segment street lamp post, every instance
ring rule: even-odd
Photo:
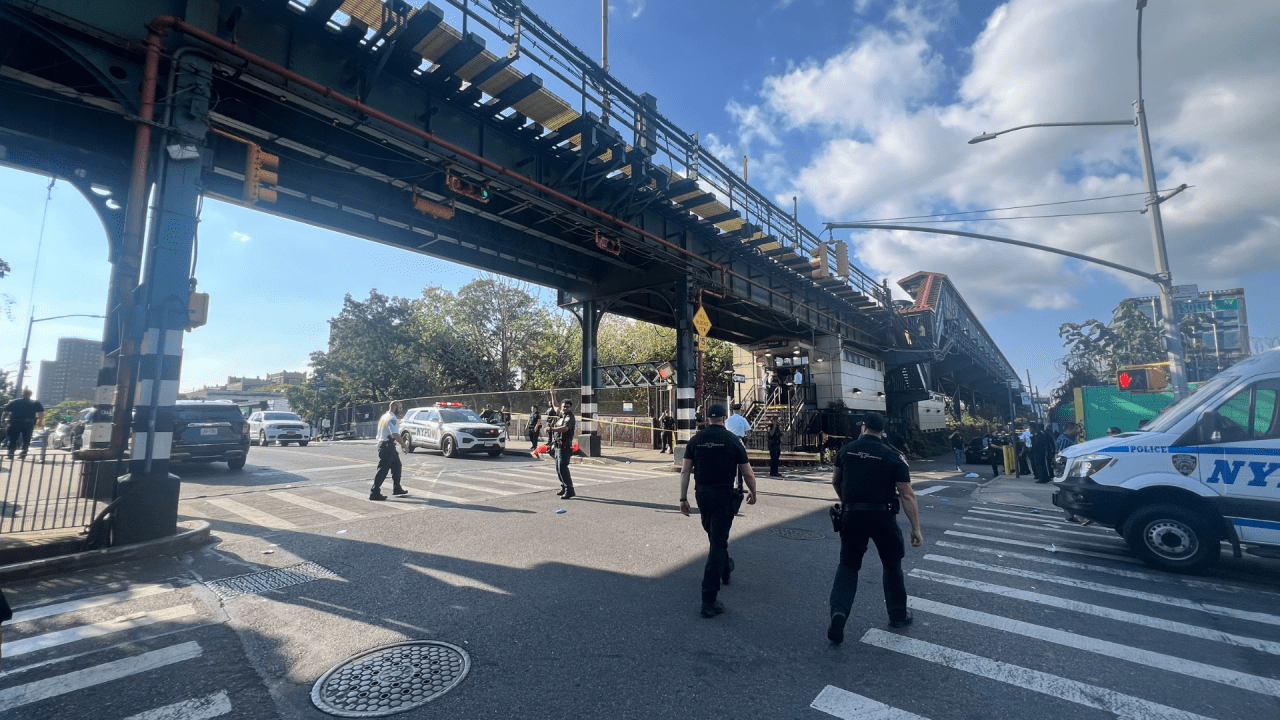
[[[24,379],[31,336],[34,323],[57,319],[72,317],[82,317],[97,318],[101,319],[105,317],[100,315],[78,314],[61,315],[38,319],[34,318],[34,312],[29,318],[28,330],[22,351],[16,380],[15,395],[20,396],[22,392],[22,388]]]
[[[1057,123],[1042,123],[1019,126],[994,133],[983,133],[971,139],[970,144],[987,141],[1005,133],[1026,128],[1041,127],[1115,125],[1135,125],[1138,129],[1141,146],[1144,177],[1147,188],[1146,206],[1150,219],[1157,270],[1155,274],[1160,293],[1163,337],[1169,360],[1170,380],[1176,400],[1182,398],[1188,392],[1183,344],[1175,322],[1175,308],[1172,292],[1172,276],[1169,266],[1160,205],[1167,198],[1161,198],[1158,194],[1142,93],[1142,64],[1141,43],[1142,15],[1148,0],[1137,0],[1137,97],[1134,103],[1135,117],[1132,121],[1112,121]]]

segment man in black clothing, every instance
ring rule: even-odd
[[[537,404],[531,405],[527,428],[527,437],[531,444],[531,450],[537,448],[539,435],[541,428],[541,416]]]
[[[13,400],[4,407],[3,414],[7,420],[8,458],[12,459],[20,441],[21,445],[21,456],[26,456],[34,428],[43,423],[45,409],[40,402],[31,400],[32,393],[31,389],[23,389],[22,398]]]
[[[881,442],[885,419],[877,412],[865,416],[861,437],[840,449],[833,472],[832,483],[842,504],[841,527],[841,554],[830,597],[831,616],[827,639],[841,644],[845,625],[856,595],[858,575],[869,540],[874,541],[883,567],[883,589],[891,627],[904,627],[912,622],[901,564],[905,553],[903,539],[895,518],[899,501],[911,524],[911,545],[918,548],[923,543],[916,498],[911,488],[908,468],[904,459]]]
[[[1030,452],[1033,473],[1037,483],[1047,483],[1051,481],[1050,463],[1053,456],[1053,440],[1043,426],[1037,423],[1032,425],[1031,446]]]
[[[661,448],[660,453],[674,452],[673,445],[674,432],[676,427],[675,419],[671,416],[669,411],[664,410],[659,422],[661,430]]]
[[[781,427],[776,419],[770,421],[767,430],[767,437],[770,467],[769,477],[779,477],[779,461],[781,449],[781,442],[782,436]]]
[[[708,426],[692,438],[686,446],[681,475],[680,510],[686,516],[691,515],[687,494],[691,471],[696,477],[695,496],[704,530],[708,535],[710,548],[702,583],[702,602],[700,613],[705,619],[724,612],[724,605],[716,599],[720,586],[729,584],[733,563],[728,554],[728,540],[733,519],[739,507],[735,482],[740,473],[747,488],[746,503],[756,503],[756,484],[744,444],[724,426],[727,413],[722,404],[712,404],[707,411]]]
[[[552,446],[552,453],[556,463],[557,476],[562,486],[557,495],[567,500],[577,495],[574,490],[569,467],[573,449],[576,425],[576,420],[572,412],[572,403],[566,399],[562,404],[560,413],[555,425],[548,428],[549,442]]]

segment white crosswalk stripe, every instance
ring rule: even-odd
[[[918,496],[922,496],[931,494],[947,488],[948,486],[943,485],[939,485],[916,491],[914,492]]]
[[[871,628],[860,639],[864,643],[1042,694],[1104,711],[1132,720],[1211,720],[1203,716],[1107,689],[1009,663],[983,657],[959,650]]]
[[[973,539],[985,540],[991,542],[1032,548],[1036,548],[1058,553],[1065,553],[1084,556],[1112,560],[1134,564],[1142,564],[1138,559],[1114,554],[1096,552],[1064,547],[1059,547],[1054,544],[1048,544],[1002,538],[963,532],[948,530],[943,535]]]
[[[12,618],[9,622],[9,626],[28,621],[101,606],[119,603],[172,591],[174,586],[168,584],[145,584],[117,592],[80,599],[27,608],[20,606],[16,608]]]
[[[368,491],[362,492],[339,486],[329,486],[322,489],[332,493],[359,500],[365,503],[370,504]],[[391,502],[376,503],[379,510],[385,509],[394,512],[399,512],[410,511],[416,509],[414,506]],[[464,499],[448,496],[447,501],[451,502],[464,503],[469,501]],[[419,492],[419,496],[425,493]]]
[[[203,649],[197,642],[190,641],[179,644],[25,684],[0,690],[0,712],[14,709],[47,699],[74,692],[159,668],[200,657]]]
[[[894,708],[866,697],[852,693],[828,684],[809,706],[814,709],[843,720],[928,720],[919,715]]]
[[[254,524],[275,529],[294,529],[298,526],[291,522],[241,502],[222,497],[204,498],[203,501],[221,509],[236,515]]]
[[[6,643],[0,646],[0,657],[14,657],[82,640],[103,636],[157,623],[176,620],[194,615],[197,611],[190,605],[181,605],[160,610],[119,617],[112,620],[73,627]]]
[[[130,716],[123,720],[210,720],[229,713],[233,708],[227,692],[223,691],[206,697],[188,700],[147,711]]]
[[[291,492],[281,491],[271,493],[272,497],[324,514],[329,515],[340,520],[353,520],[363,517],[360,513],[354,512],[305,497]]]
[[[1098,532],[1067,529],[1055,524],[1034,525],[1027,523],[1012,522],[1004,520],[998,520],[970,514],[965,516],[965,520],[972,522],[979,522],[1008,527],[1017,527],[1047,532],[1085,537],[1096,539],[1108,536]],[[1110,537],[1119,541],[1119,537],[1111,533]]]
[[[1022,537],[1026,536],[1025,532],[1020,530],[992,527],[984,525],[976,525],[958,522],[953,524],[954,527],[1004,534],[1015,535]],[[1081,540],[1070,539],[1062,541],[1094,548],[1109,549],[1114,547],[1118,548],[1121,544],[1113,545],[1109,545]]]

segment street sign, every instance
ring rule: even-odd
[[[693,322],[695,328],[701,337],[706,337],[712,326],[712,324],[704,308],[700,307],[694,317]]]
[[[315,386],[316,391],[323,391],[327,390],[327,385],[321,384]]]
[[[746,381],[745,375],[736,373],[732,376],[734,382],[740,384],[745,383]]]
[[[1022,406],[1032,406],[1032,401],[1030,393],[1024,391],[1022,394]]]
[[[1199,298],[1199,294],[1198,285],[1194,284],[1186,285],[1175,285],[1171,287],[1171,294],[1174,301],[1179,302],[1193,301]]]
[[[1223,298],[1222,299],[1186,302],[1180,303],[1177,307],[1178,314],[1186,315],[1227,310],[1239,310],[1239,298]]]

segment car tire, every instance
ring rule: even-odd
[[[496,457],[500,456],[503,452],[503,448],[499,447],[498,448],[494,448],[487,451],[488,457]]]
[[[234,460],[228,461],[228,468],[233,471],[237,471],[242,469],[245,466],[247,458],[246,457],[242,457]]]
[[[408,432],[403,432],[401,436],[403,443],[405,453],[413,453],[416,448],[413,442],[412,435]]]
[[[456,458],[459,454],[456,441],[452,436],[446,435],[441,439],[441,451],[444,456],[450,458]]]
[[[310,442],[305,440],[303,441],[299,441],[298,444],[301,447],[306,447],[309,443]]]
[[[1203,512],[1177,505],[1155,505],[1140,508],[1126,520],[1124,536],[1131,549],[1147,564],[1166,571],[1187,574],[1199,574],[1211,568],[1218,561],[1221,551],[1220,539],[1213,529],[1213,525]]]
[[[266,438],[265,431],[260,431],[259,436],[259,446],[266,447],[270,444]]]

